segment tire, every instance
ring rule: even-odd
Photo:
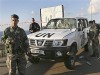
[[[28,57],[28,61],[34,64],[37,63],[39,63],[40,59],[41,58],[37,57],[31,56],[32,57]]]
[[[76,50],[77,48],[73,46],[73,48],[72,46],[70,51],[72,51],[70,53],[72,54],[68,55],[66,54],[65,58],[64,59],[64,64],[66,67],[67,68],[71,70],[74,69],[76,58],[75,48]]]
[[[84,51],[88,52],[89,50],[88,45],[89,47],[88,41],[87,43],[84,47]]]

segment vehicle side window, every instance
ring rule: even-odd
[[[78,19],[78,28],[81,32],[83,30],[82,27],[82,23],[81,19]]]
[[[84,19],[78,19],[78,27],[82,29],[80,30],[82,30],[87,27],[87,21]]]
[[[86,27],[88,27],[88,20],[86,18],[85,21]]]
[[[65,27],[70,28],[71,29],[76,28],[76,20],[74,19],[65,19],[64,22]]]
[[[82,19],[83,25],[83,29],[87,27],[86,26],[85,19]]]

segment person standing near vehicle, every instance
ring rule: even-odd
[[[40,27],[38,23],[36,23],[34,18],[32,18],[32,23],[31,23],[29,28],[29,32],[33,33],[39,31],[40,29]]]
[[[94,20],[93,19],[93,23],[97,28],[97,33],[99,37],[99,32],[100,28],[98,24],[94,22],[96,21]]]
[[[91,57],[95,57],[99,58],[99,51],[98,53],[99,42],[98,37],[99,33],[98,35],[98,30],[96,26],[93,22],[94,21],[90,21],[89,23],[91,27],[90,28],[88,36],[89,34],[89,45],[93,46],[92,47],[93,53],[91,56]]]
[[[27,36],[25,32],[22,28],[18,27],[18,25],[17,25],[19,21],[19,19],[18,15],[14,14],[12,15],[11,16],[11,26],[5,29],[3,34],[2,41],[2,42],[5,46],[5,47],[7,54],[7,61],[6,61],[8,69],[9,69],[9,75],[16,75],[16,66],[18,69],[19,75],[27,75],[25,74],[26,70],[25,72],[27,62],[25,57],[25,53],[29,52],[28,51],[28,47],[29,47]]]

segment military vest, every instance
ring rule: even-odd
[[[97,36],[97,30],[96,25],[94,28],[90,28],[89,33],[90,40],[91,39],[97,37],[96,34]]]
[[[23,32],[21,28],[19,27],[17,27],[14,29],[10,27],[8,27],[5,34],[6,35],[8,40],[10,41],[8,45],[6,45],[6,49],[8,53],[14,54],[18,54],[26,52],[24,50],[24,43],[23,38],[24,40],[23,33]],[[12,44],[12,42],[13,42],[13,43]]]

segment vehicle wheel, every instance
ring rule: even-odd
[[[74,69],[76,58],[76,52],[75,54],[76,47],[72,46],[74,47],[71,47],[71,50],[69,51],[71,51],[69,55],[67,53],[64,59],[64,64],[67,68],[71,70]]]
[[[32,56],[28,58],[28,62],[29,61],[34,64],[35,63],[39,63],[40,59],[41,58],[37,57]]]
[[[87,43],[84,47],[84,51],[88,52],[89,51],[88,46],[89,45],[88,42]]]

